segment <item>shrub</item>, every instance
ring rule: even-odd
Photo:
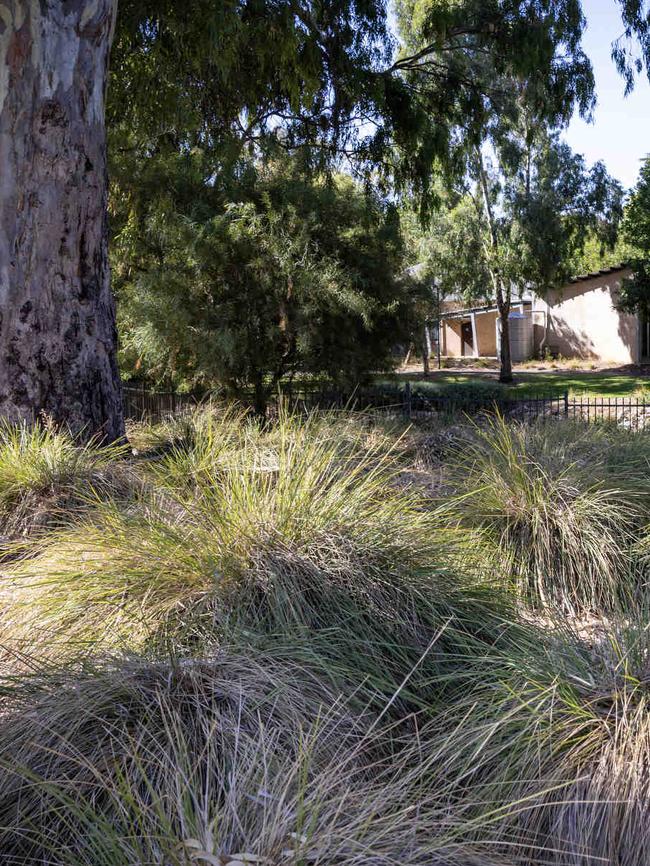
[[[499,415],[475,430],[473,441],[466,441],[455,459],[454,476],[460,493],[456,506],[466,525],[483,531],[485,542],[498,550],[519,594],[535,606],[558,607],[570,612],[612,610],[632,588],[630,550],[634,530],[642,520],[647,506],[647,487],[641,475],[640,450],[624,436],[624,443],[611,441],[612,433],[549,423],[530,426],[509,423]]]

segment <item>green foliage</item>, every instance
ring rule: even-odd
[[[624,263],[628,263],[633,254],[633,250],[624,238],[621,230],[613,247],[603,249],[603,244],[594,230],[589,230],[586,235],[583,248],[577,251],[569,260],[567,267],[573,277],[596,272],[602,269],[619,266]]]
[[[626,83],[626,95],[632,91],[637,75],[641,74],[645,65],[646,72],[650,77],[650,10],[646,0],[616,0],[621,7],[622,18],[625,29],[624,34],[614,41],[612,53],[613,58]]]
[[[239,188],[237,198],[229,199],[200,177],[201,155],[181,158],[189,177],[188,189],[162,194],[125,216],[113,250],[115,286],[118,294],[123,363],[127,370],[185,386],[222,387],[235,396],[253,386],[258,410],[263,411],[267,399],[281,380],[298,372],[322,373],[337,382],[358,382],[370,370],[392,365],[391,348],[409,322],[408,304],[395,279],[401,257],[399,225],[392,208],[344,176],[306,182],[277,167],[260,171],[257,181]]]
[[[404,0],[396,6],[401,52],[396,64],[412,87],[418,101],[438,116],[444,112],[458,133],[447,138],[455,162],[465,149],[479,145],[485,138],[485,125],[502,123],[514,111],[509,92],[510,82],[519,82],[520,104],[525,100],[552,125],[568,121],[575,105],[584,114],[588,114],[593,104],[593,75],[590,62],[579,45],[585,22],[579,0],[518,0],[506,3],[501,0],[462,0],[458,2],[437,2],[433,0]]]
[[[619,303],[621,309],[632,312],[648,313],[650,301],[650,158],[647,158],[642,167],[638,183],[626,207],[623,228],[624,239],[631,249],[628,262],[633,271],[633,276],[624,282],[621,288]]]
[[[559,287],[576,274],[576,262],[584,255],[586,242],[597,243],[601,258],[616,245],[623,208],[623,189],[617,181],[610,177],[602,163],[597,163],[588,169],[582,156],[576,154],[556,137],[541,134],[531,148],[532,153],[519,163],[519,171],[511,181],[508,193],[518,224],[515,234],[523,246],[520,274],[536,292],[543,294],[550,289]]]
[[[451,296],[461,299],[468,305],[490,299],[490,274],[486,264],[481,233],[478,226],[475,205],[470,196],[449,194],[440,197],[439,205],[424,225],[411,210],[403,212],[402,223],[409,262],[414,269],[413,279],[429,289],[430,303],[428,313],[430,319],[437,318],[438,311],[434,306],[438,298],[442,301]]]
[[[403,4],[397,8],[404,44],[398,52],[388,29],[386,4],[381,0],[340,0],[325,4],[292,0],[226,3],[221,0],[190,0],[182,6],[169,0],[125,0],[120,6],[111,69],[108,115],[114,161],[131,148],[146,160],[167,150],[178,153],[199,144],[212,151],[215,171],[238,160],[245,151],[273,153],[299,148],[306,165],[325,164],[344,154],[369,174],[378,165],[393,174],[393,181],[425,192],[439,160],[453,167],[458,128],[479,129],[486,113],[500,111],[499,88],[489,81],[513,75],[541,83],[535,95],[538,101],[542,90],[550,111],[568,118],[575,102],[587,113],[594,97],[591,65],[579,46],[584,22],[578,0],[518,0],[514,2],[471,0]],[[413,21],[413,35],[405,35],[404,21]]]
[[[216,159],[237,158],[244,146],[263,143],[265,147],[277,147],[276,129],[282,125],[281,148],[305,143],[333,147],[348,145],[359,137],[350,117],[359,109],[381,117],[386,108],[383,81],[376,73],[388,64],[391,51],[384,4],[375,0],[349,0],[317,5],[308,0],[234,3],[217,0],[190,0],[181,5],[171,0],[125,0],[120,5],[111,68],[108,113],[109,127],[120,136],[135,135],[135,145],[145,157],[162,147],[180,152],[199,143],[217,153]]]

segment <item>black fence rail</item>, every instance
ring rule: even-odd
[[[429,394],[412,389],[408,383],[405,387],[360,388],[346,392],[339,389],[323,387],[310,387],[294,388],[274,397],[269,407],[271,412],[277,410],[279,400],[284,400],[288,406],[299,411],[309,411],[315,409],[347,409],[359,411],[375,410],[384,414],[412,419],[440,416],[477,415],[482,413],[498,411],[506,417],[523,421],[545,418],[564,418],[589,422],[610,421],[635,429],[650,424],[650,401],[635,397],[571,397],[567,394],[507,397],[459,391],[445,394]],[[202,400],[195,396],[167,391],[153,391],[138,387],[126,386],[122,389],[125,418],[136,421],[160,422],[188,411],[200,404]],[[252,404],[252,396],[243,395],[241,402]]]

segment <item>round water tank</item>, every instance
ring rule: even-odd
[[[523,313],[519,311],[513,311],[508,315],[510,339],[511,358],[513,363],[519,363],[530,359],[533,355],[533,322],[531,312]],[[501,332],[501,327],[498,328],[499,342],[500,344]]]

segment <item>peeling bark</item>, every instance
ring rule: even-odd
[[[107,179],[104,101],[109,55],[118,0],[0,0],[0,415],[13,420],[32,420],[44,415],[87,438],[96,434],[111,442],[124,434],[116,350],[117,340],[107,252]]]

